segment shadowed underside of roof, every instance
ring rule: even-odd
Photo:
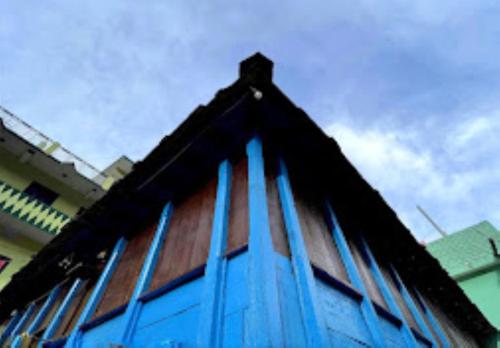
[[[370,187],[343,155],[337,143],[329,137],[300,109],[295,106],[272,82],[272,62],[259,53],[240,63],[240,78],[226,89],[220,90],[208,105],[197,107],[172,134],[165,137],[143,161],[137,163],[131,173],[112,188],[105,197],[71,223],[22,270],[0,294],[0,316],[5,316],[12,309],[38,296],[66,276],[66,271],[58,266],[62,260],[71,256],[72,264],[81,263],[91,268],[96,262],[96,255],[104,249],[110,248],[119,236],[134,234],[159,214],[166,201],[181,199],[193,191],[217,172],[218,163],[242,151],[247,141],[257,132],[263,139],[266,148],[283,155],[288,163],[304,177],[312,179],[326,193],[334,198],[333,207],[347,229],[363,231],[374,252],[394,264],[404,278],[412,281],[430,298],[435,299],[458,324],[477,337],[491,332],[492,328],[462,291],[423,247],[419,245],[376,190]]]

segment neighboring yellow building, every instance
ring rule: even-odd
[[[124,156],[102,172],[98,170],[35,129],[0,106],[0,289],[4,287],[15,273],[22,268],[41,247],[50,241],[80,210],[88,207],[104,195],[113,182],[125,175],[131,170],[132,162]]]

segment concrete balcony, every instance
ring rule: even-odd
[[[65,224],[71,220],[70,217],[56,209],[17,189],[0,180],[0,212],[4,212],[51,235],[57,235]]]

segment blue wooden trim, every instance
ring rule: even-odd
[[[275,256],[271,236],[268,213],[266,185],[262,144],[259,137],[255,137],[246,145],[246,151],[248,158],[249,233],[249,260],[248,264],[249,298],[249,305],[247,321],[248,325],[248,335],[249,345],[259,347],[281,347],[283,344],[282,340],[280,311],[277,284]]]
[[[415,293],[417,297],[417,300],[421,303],[424,310],[424,312],[432,326],[436,334],[438,335],[443,348],[451,348],[451,346],[440,324],[433,314],[418,290],[418,289],[414,288]]]
[[[402,320],[382,306],[376,302],[372,300],[373,305],[378,315],[379,315],[386,319],[390,322],[394,324],[395,326],[399,327],[403,324]]]
[[[299,300],[302,313],[307,345],[309,347],[325,347],[329,345],[326,333],[326,328],[322,314],[316,288],[316,284],[303,237],[298,215],[295,206],[295,201],[293,195],[285,162],[281,158],[279,161],[279,174],[277,178],[278,189],[290,248],[292,265],[295,273],[294,277],[299,295]]]
[[[316,277],[321,280],[348,296],[359,302],[363,299],[363,295],[360,292],[349,285],[331,275],[324,270],[312,264],[312,269],[315,276]]]
[[[149,285],[162,247],[166,236],[171,215],[172,215],[173,205],[169,202],[165,206],[161,215],[159,223],[156,230],[154,238],[151,244],[143,265],[138,279],[125,312],[121,330],[122,330],[121,335],[118,342],[113,342],[126,346],[131,342],[134,330],[141,310],[142,304],[139,300],[142,293],[146,290]]]
[[[420,329],[427,339],[432,343],[432,347],[438,347],[438,345],[434,338],[432,333],[425,322],[417,308],[414,302],[405,285],[402,281],[400,277],[395,268],[391,265],[391,271],[394,277],[398,284],[402,297],[406,304],[412,315],[415,319]]]
[[[364,252],[368,259],[369,267],[376,283],[380,290],[388,306],[390,311],[402,321],[401,330],[408,347],[417,347],[419,346],[411,330],[410,326],[406,320],[403,314],[398,306],[396,301],[389,287],[386,282],[386,280],[381,271],[376,260],[371,251],[368,245],[363,237],[360,238],[362,251]]]
[[[80,330],[83,332],[90,330],[113,318],[114,318],[125,312],[126,308],[127,308],[128,302],[126,303],[121,305],[89,321],[88,321],[80,326]]]
[[[81,326],[90,319],[95,310],[114,271],[118,263],[127,243],[126,238],[121,237],[117,242],[108,261],[95,286],[93,291],[82,312],[65,345],[65,347],[72,348],[77,348],[81,337]]]
[[[144,303],[152,300],[185,284],[203,276],[205,273],[205,264],[202,265],[175,279],[156,289],[146,293],[142,295],[138,300]]]
[[[226,254],[225,258],[227,259],[225,260],[229,260],[238,256],[248,251],[248,244],[246,244]]]
[[[363,296],[360,307],[373,341],[374,347],[385,347],[384,337],[379,323],[379,319],[375,309],[360,275],[346,240],[332,208],[329,202],[326,202],[326,208],[331,225],[332,235],[337,246],[342,260],[345,266],[348,275],[353,285]]]
[[[60,291],[60,285],[56,285],[51,291],[49,295],[33,320],[28,327],[25,333],[29,335],[36,331],[36,330],[50,309],[57,297]],[[19,332],[17,336],[14,339],[11,345],[12,348],[20,348],[22,344],[22,339],[21,335],[24,332]]]
[[[411,329],[414,336],[418,339],[424,342],[428,345],[432,346],[432,341],[431,341],[421,333],[415,329],[413,328]]]
[[[54,316],[44,332],[39,347],[42,347],[43,342],[44,342],[51,338],[59,326],[62,319],[66,313],[72,302],[74,298],[80,289],[83,282],[81,278],[77,278],[74,282]]]
[[[219,164],[218,183],[212,228],[211,241],[204,282],[197,340],[198,346],[214,347],[219,345],[222,324],[223,298],[223,293],[225,270],[224,252],[226,248],[227,236],[227,230],[230,202],[231,178],[231,166],[227,160]]]
[[[34,311],[36,306],[35,302],[32,302],[26,310],[21,318],[15,327],[12,331],[9,338],[13,339],[17,336],[19,332],[32,315]]]
[[[63,347],[66,342],[68,338],[67,337],[63,337],[54,341],[44,342],[42,345],[43,348],[59,348]]]
[[[4,342],[9,336],[12,331],[16,326],[18,322],[22,316],[20,311],[16,310],[11,317],[8,324],[5,327],[5,328],[0,336],[0,346],[2,346]]]

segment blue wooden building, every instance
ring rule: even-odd
[[[437,262],[418,244],[378,193],[369,186],[343,155],[335,140],[329,137],[300,109],[293,104],[272,82],[273,63],[259,53],[240,63],[240,77],[234,84],[218,92],[208,105],[199,107],[171,134],[163,139],[160,144],[102,199],[75,219],[19,273],[0,294],[0,317],[3,321],[0,342],[5,347],[285,347],[478,347],[494,330]]]

